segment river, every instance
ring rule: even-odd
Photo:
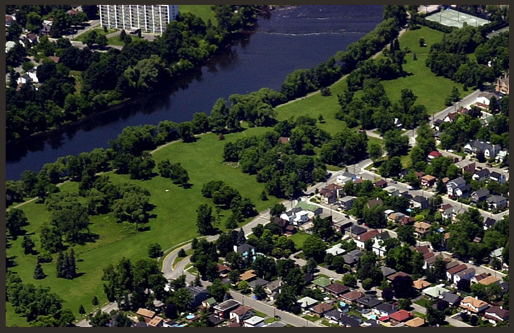
[[[209,113],[216,100],[221,97],[226,99],[233,94],[244,94],[266,87],[279,90],[287,75],[297,69],[314,67],[358,40],[372,30],[382,21],[383,7],[367,5],[305,5],[291,8],[279,9],[272,11],[271,17],[259,19],[254,31],[242,34],[233,45],[215,56],[202,68],[153,94],[138,98],[134,101],[104,113],[94,115],[79,122],[59,130],[12,142],[7,145],[6,180],[18,180],[24,170],[39,171],[44,164],[56,161],[58,157],[88,152],[95,148],[107,148],[109,140],[116,138],[125,127],[146,124],[156,125],[163,120],[170,120],[180,122],[191,120],[195,112],[204,112]]]

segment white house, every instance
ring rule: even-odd
[[[345,184],[351,181],[355,181],[357,180],[357,176],[348,172],[344,172],[344,173],[336,177],[336,183],[344,185]]]
[[[493,172],[490,173],[489,178],[490,180],[495,181],[501,184],[502,184],[506,181],[506,177],[504,174],[493,171]]]
[[[243,327],[263,327],[265,323],[264,318],[256,316],[254,316],[244,321],[243,322]]]
[[[392,186],[389,186],[384,189],[384,190],[389,193],[390,196],[394,196],[395,197],[399,195],[399,190],[396,188]]]
[[[375,229],[373,229],[355,237],[354,240],[358,249],[364,249],[366,241],[370,240],[380,233],[379,232],[379,231]]]
[[[489,92],[484,92],[479,94],[476,100],[476,104],[481,107],[485,108],[489,107],[490,103],[491,100],[493,96],[498,100],[500,97],[493,93]]]
[[[448,182],[447,187],[447,193],[450,198],[454,196],[455,194],[455,189],[464,187],[466,185],[466,181],[461,177],[460,177],[458,178],[457,178]]]
[[[469,313],[474,314],[480,313],[481,312],[485,310],[489,307],[489,304],[477,298],[474,298],[470,296],[466,296],[461,302],[460,307],[462,308]]]
[[[317,300],[310,297],[304,297],[300,299],[296,302],[300,304],[301,308],[306,309],[318,303],[318,301]]]
[[[475,269],[473,268],[468,268],[458,273],[454,276],[453,283],[457,284],[461,279],[464,279],[471,280],[471,279],[475,274]]]
[[[304,210],[300,208],[295,208],[287,212],[282,213],[279,217],[295,225],[303,224],[304,223],[309,221],[309,212]]]
[[[373,238],[373,245],[372,250],[376,255],[380,257],[384,257],[386,252],[387,252],[383,240],[377,238]]]
[[[332,254],[330,255],[336,256],[344,253],[346,251],[340,247],[343,245],[340,243],[339,243],[328,249],[325,252],[328,254]]]

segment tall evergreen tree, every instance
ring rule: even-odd
[[[246,240],[244,232],[242,228],[241,228],[238,233],[237,240],[237,245],[239,246],[245,244]]]
[[[58,258],[56,266],[57,274],[57,278],[61,278],[65,277],[66,267],[66,260],[65,255],[61,252],[59,252]]]
[[[66,255],[66,268],[65,277],[68,279],[73,279],[75,276],[76,278],[76,270],[75,257],[74,250],[72,249],[69,254]]]
[[[34,279],[38,279],[36,280],[43,279],[46,275],[44,273],[40,263],[38,262],[37,261],[36,267],[34,273]]]

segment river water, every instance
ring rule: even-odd
[[[260,18],[255,30],[241,35],[233,45],[211,59],[206,66],[151,95],[140,97],[135,101],[110,111],[92,116],[78,123],[66,127],[60,130],[16,141],[7,145],[6,180],[18,180],[23,170],[32,170],[38,173],[44,164],[54,162],[58,157],[88,152],[97,147],[107,148],[109,140],[116,138],[125,127],[146,124],[156,125],[164,119],[179,122],[191,120],[195,112],[204,112],[209,113],[216,100],[221,97],[226,99],[233,94],[244,94],[266,87],[279,90],[287,75],[297,69],[314,67],[358,40],[372,30],[382,21],[383,6],[357,5],[306,5],[272,11],[271,18]]]

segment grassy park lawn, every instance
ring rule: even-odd
[[[310,235],[304,232],[297,232],[297,233],[289,237],[295,244],[295,246],[297,250],[301,250],[302,246],[305,241],[309,236]]]
[[[11,247],[7,251],[7,255],[18,265],[10,269],[18,273],[24,282],[49,287],[64,300],[64,307],[70,308],[78,319],[78,310],[81,303],[87,311],[92,309],[91,299],[96,295],[101,303],[107,302],[101,279],[105,267],[111,263],[115,264],[123,257],[129,258],[134,262],[139,259],[148,257],[148,246],[153,243],[159,243],[164,250],[197,236],[196,221],[196,210],[200,204],[205,203],[213,206],[212,200],[202,197],[201,190],[204,183],[217,179],[222,180],[240,191],[242,196],[250,198],[259,212],[265,210],[281,200],[270,196],[268,201],[260,201],[260,194],[264,188],[264,184],[256,182],[255,177],[243,173],[223,163],[221,153],[225,143],[245,136],[262,134],[267,128],[253,128],[244,132],[225,135],[224,141],[219,141],[215,134],[202,135],[196,142],[188,144],[177,142],[164,147],[153,154],[156,163],[164,159],[180,162],[188,171],[192,186],[188,189],[184,189],[157,175],[149,181],[129,180],[128,175],[109,174],[113,183],[128,182],[138,184],[148,189],[151,193],[150,202],[157,207],[151,212],[153,216],[147,225],[140,226],[149,230],[136,232],[135,225],[127,223],[117,223],[114,217],[105,215],[91,217],[91,231],[100,236],[96,242],[73,247],[76,253],[78,273],[82,275],[72,280],[57,279],[55,275],[56,258],[53,262],[41,264],[47,276],[44,280],[34,281],[33,275],[36,264],[36,255],[24,255],[21,245],[22,238],[10,242]],[[31,224],[25,228],[39,248],[39,231],[42,224],[49,221],[50,215],[43,204],[32,202],[21,207]],[[62,192],[78,192],[78,183],[67,182],[60,187]],[[20,319],[12,312],[8,312],[7,324],[15,324]],[[219,228],[225,230],[224,223],[230,211],[222,211],[223,216]]]
[[[217,20],[215,17],[214,13],[211,8],[211,5],[179,5],[179,13],[185,13],[190,12],[203,19],[206,24],[209,19],[210,19],[213,24],[217,24]]]
[[[103,28],[94,28],[96,29],[92,29],[80,35],[74,39],[72,40],[77,41],[84,42],[84,41],[88,35],[94,31],[99,35],[107,35],[113,33],[117,31],[117,29],[109,28],[107,29],[107,33],[105,32]]]
[[[118,35],[110,38],[108,38],[108,45],[123,46],[125,46],[125,42],[120,40],[120,36]],[[127,33],[127,37],[130,37],[132,40],[133,41],[137,40],[139,38],[137,36],[131,35]]]

